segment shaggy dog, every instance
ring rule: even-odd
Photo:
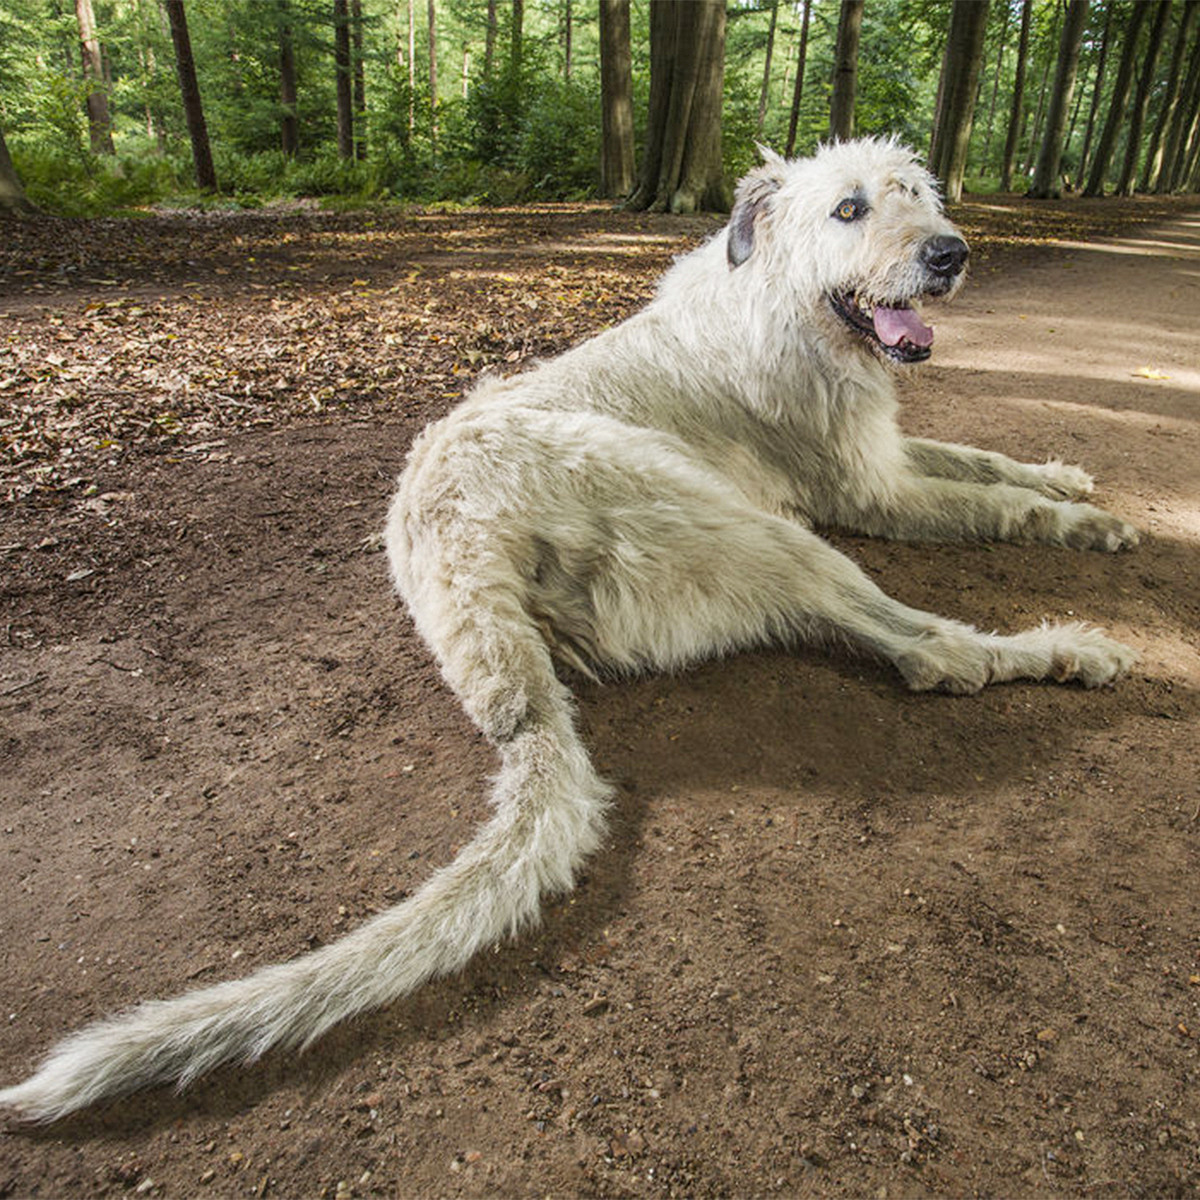
[[[1016,677],[1107,684],[1129,667],[1132,651],[1080,625],[1046,626],[1009,636],[988,633],[898,604],[812,530],[824,526],[900,539],[1009,539],[1115,552],[1138,541],[1130,525],[1076,499],[1092,486],[1083,471],[1054,462],[1029,466],[990,452],[904,437],[898,429],[892,367],[928,358],[934,334],[914,306],[954,292],[964,276],[968,247],[943,214],[934,182],[908,151],[893,143],[869,140],[828,146],[806,161],[769,160],[741,183],[728,227],[669,271],[649,308],[555,360],[512,378],[488,381],[414,445],[387,523],[387,541],[395,580],[454,692],[502,757],[492,817],[468,846],[414,895],[331,946],[252,976],[137,1007],[60,1043],[32,1078],[0,1093],[0,1101],[28,1119],[53,1119],[109,1094],[168,1079],[182,1084],[228,1059],[253,1060],[271,1046],[304,1047],[345,1017],[402,995],[535,921],[543,894],[564,891],[603,838],[610,790],[595,772],[574,728],[570,695],[556,673],[554,660],[591,675],[669,668],[767,641],[844,640],[894,664],[910,687],[964,693]]]

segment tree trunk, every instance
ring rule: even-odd
[[[650,0],[651,73],[649,110],[645,150],[637,189],[629,204],[632,209],[677,212],[728,211],[733,196],[724,178],[721,155],[721,112],[726,14],[725,0],[692,0],[686,4],[670,0]]]
[[[493,69],[498,28],[497,0],[488,0],[484,66],[483,74],[485,80],[490,80]]]
[[[778,14],[778,0],[770,0],[771,12],[765,55],[764,69],[759,101],[757,121],[757,128],[760,132],[763,126],[768,105],[772,62]]]
[[[191,46],[183,0],[162,0],[167,12],[175,55],[177,75],[190,139],[197,182],[202,191],[216,191],[217,184]]]
[[[858,54],[858,48],[863,16],[864,0],[841,0],[836,46],[830,110],[830,136],[832,140],[847,140],[853,136]]]
[[[365,111],[365,67],[363,51],[363,28],[361,0],[351,0],[351,18],[353,61],[353,111],[354,157],[358,160],[365,160],[367,152]]]
[[[278,13],[279,21],[280,100],[281,106],[281,147],[285,157],[292,158],[298,153],[299,144],[297,105],[297,85],[294,41],[289,0],[280,0]]]
[[[1010,4],[1005,0],[1003,18],[989,107],[987,130],[981,159],[985,164],[989,162],[994,130],[999,83],[1003,72],[1003,63],[1007,42],[1011,9]]]
[[[470,42],[463,42],[463,48],[461,94],[463,100],[467,100],[469,93],[470,48]]]
[[[1043,74],[1038,93],[1038,103],[1035,111],[1031,136],[1026,143],[1026,153],[1022,160],[1023,170],[1027,175],[1031,172],[1036,152],[1041,140],[1042,126],[1048,88],[1051,62],[1051,56],[1048,55],[1043,69]],[[1053,42],[1057,40],[1059,35],[1060,0],[1055,0],[1055,6],[1051,32],[1049,41]]]
[[[627,196],[633,189],[635,168],[632,94],[632,69],[630,23],[630,0],[599,0],[600,52],[602,121],[601,188],[603,196],[614,198]]]
[[[414,131],[415,127],[416,67],[416,38],[414,4],[414,0],[407,0],[408,73],[408,124],[410,137]]]
[[[1105,122],[1084,192],[1085,196],[1103,195],[1105,179],[1113,156],[1120,127],[1123,120],[1138,54],[1138,37],[1145,17],[1152,7],[1149,3],[1133,3],[1123,34],[1124,44]]]
[[[1171,0],[1159,0],[1144,57],[1140,76],[1130,117],[1125,157],[1116,190],[1117,195],[1129,196],[1133,194],[1144,123],[1167,22],[1171,7]]]
[[[1089,0],[1070,0],[1061,33],[1053,89],[1051,93],[1045,127],[1029,193],[1032,198],[1058,198],[1061,194],[1059,176],[1066,123],[1074,90],[1084,29],[1088,14]]]
[[[570,81],[572,74],[573,34],[573,7],[572,0],[564,0],[565,5],[563,34],[564,38],[564,78]]]
[[[1160,194],[1173,191],[1181,180],[1189,134],[1200,108],[1200,34],[1194,42],[1186,81],[1169,130],[1163,157],[1163,164],[1156,189]]]
[[[1139,190],[1146,192],[1156,189],[1163,163],[1165,139],[1181,97],[1182,67],[1192,22],[1200,6],[1200,0],[1185,0],[1174,44],[1166,88],[1147,154]]]
[[[988,0],[955,0],[951,15],[938,115],[935,122],[937,137],[931,152],[929,167],[941,181],[945,198],[954,204],[961,199],[975,103],[983,55],[989,5]]]
[[[34,205],[29,201],[10,157],[2,130],[0,130],[0,217],[11,214],[28,215],[37,211]]]
[[[437,49],[436,14],[436,0],[427,0],[428,26],[428,62],[430,98],[431,138],[436,148],[439,130],[438,125]]]
[[[336,80],[337,130],[337,146],[339,157],[345,160],[353,158],[353,115],[349,10],[347,0],[333,0],[334,44]]]
[[[524,0],[512,0],[512,12],[510,54],[510,65],[515,78],[519,78],[523,60],[523,35],[524,13]]]
[[[115,155],[102,54],[96,32],[94,15],[91,0],[74,0],[80,36],[83,73],[88,89],[86,99],[91,150],[95,154]]]
[[[1013,169],[1023,117],[1024,90],[1031,19],[1032,0],[1024,0],[1022,9],[1012,107],[1005,144],[1001,175],[1001,191],[1011,192]]]
[[[803,11],[798,56],[785,154],[789,158],[794,154],[800,108],[802,98],[812,0],[803,0]]]
[[[1077,177],[1080,181],[1085,180],[1096,119],[1103,91],[1103,86],[1112,26],[1113,5],[1108,3],[1105,7],[1105,17],[1098,60],[1096,68],[1083,145],[1077,170]]]

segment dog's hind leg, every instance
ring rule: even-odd
[[[989,683],[1021,678],[1075,680],[1091,687],[1109,682],[1125,671],[1134,659],[1132,650],[1079,625],[1047,626],[1010,636],[983,633],[969,626],[906,606],[886,595],[852,562],[808,529],[739,503],[714,489],[713,494],[673,505],[665,495],[651,512],[606,514],[605,521],[620,551],[590,582],[595,625],[592,640],[604,662],[620,667],[672,667],[717,653],[774,640],[846,641],[892,662],[912,688],[970,693]]]

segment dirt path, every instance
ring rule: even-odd
[[[1200,1182],[1200,917],[1197,887],[1200,779],[1200,218],[1185,215],[1120,241],[1045,249],[981,263],[964,297],[940,314],[934,364],[905,383],[909,429],[1036,459],[1058,454],[1096,473],[1099,502],[1150,531],[1138,551],[1115,557],[1016,547],[916,547],[838,539],[887,589],[907,602],[1001,630],[1066,616],[1103,624],[1143,654],[1132,677],[1109,692],[1011,685],[968,699],[906,694],[890,671],[842,655],[763,653],[622,687],[580,689],[582,719],[599,764],[622,784],[617,831],[576,895],[551,910],[541,933],[477,961],[466,974],[336,1032],[300,1060],[275,1055],[252,1071],[223,1070],[185,1094],[145,1094],[45,1131],[0,1137],[0,1196],[84,1194],[343,1196],[644,1195],[1191,1194]],[[423,412],[396,410],[388,417],[217,435],[174,453],[144,451],[99,466],[94,493],[13,505],[0,512],[0,830],[1,1079],[21,1075],[53,1038],[129,1001],[231,976],[331,939],[413,887],[472,835],[492,758],[442,687],[364,539],[380,526],[392,479]]]

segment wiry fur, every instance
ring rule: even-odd
[[[902,539],[1019,539],[1112,551],[1137,541],[1129,525],[1076,499],[1092,486],[1083,471],[1054,462],[1030,466],[984,451],[905,438],[898,430],[893,385],[880,353],[836,316],[829,298],[852,291],[887,306],[954,289],[960,273],[932,275],[924,258],[932,238],[956,239],[931,180],[903,147],[867,140],[826,147],[810,160],[787,164],[773,156],[743,182],[728,230],[676,264],[648,309],[557,359],[511,379],[489,381],[415,443],[389,518],[387,538],[395,579],[452,687],[502,757],[491,820],[465,850],[410,898],[330,947],[248,977],[141,1007],[83,1030],[56,1047],[32,1079],[0,1092],[0,1102],[30,1119],[53,1119],[105,1096],[160,1081],[186,1082],[224,1060],[253,1060],[270,1047],[305,1047],[338,1020],[400,996],[535,920],[542,895],[566,889],[603,836],[609,790],[594,772],[574,728],[569,694],[555,673],[554,659],[591,674],[669,667],[773,639],[839,638],[894,663],[911,687],[965,692],[1015,677],[1107,684],[1130,665],[1132,651],[1080,625],[1048,626],[1009,636],[986,633],[894,602],[811,529],[820,525]],[[847,195],[861,198],[867,215],[847,222],[830,215]]]

